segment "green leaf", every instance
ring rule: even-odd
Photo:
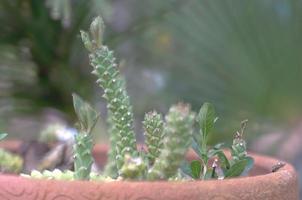
[[[99,117],[99,113],[98,113],[86,102],[81,99],[78,95],[74,94],[73,95],[73,102],[75,111],[79,120],[80,128],[89,133],[91,132],[97,121]]]
[[[254,164],[254,159],[251,157],[247,157],[246,156],[247,164],[244,170],[241,175],[243,176],[247,175],[249,171],[253,168]]]
[[[246,159],[242,160],[241,160],[232,165],[230,169],[226,172],[225,177],[226,178],[233,177],[237,177],[241,175],[245,169],[248,163],[248,160]]]
[[[0,133],[0,140],[4,139],[8,134],[6,133]]]
[[[207,180],[212,179],[213,172],[213,168],[209,168],[206,172],[203,178],[203,180]]]
[[[224,146],[224,143],[219,143],[217,144],[212,148],[217,150],[220,149]]]
[[[211,132],[214,126],[215,120],[216,122],[215,113],[215,109],[213,105],[209,103],[204,103],[201,108],[198,115],[197,120],[199,124],[200,128],[200,134],[198,138],[198,142],[201,146],[201,150],[203,154],[206,154],[207,150],[207,145],[209,133]],[[207,160],[203,160],[206,162],[207,162]]]
[[[192,148],[197,155],[201,158],[202,158],[202,154],[200,145],[198,144],[195,138],[194,138],[192,142]]]
[[[197,160],[195,160],[191,162],[190,166],[192,173],[192,177],[195,179],[199,179],[200,177],[202,167],[200,162]]]
[[[213,129],[216,117],[215,116],[215,109],[213,105],[209,103],[204,103],[200,110],[199,114],[198,115],[197,119],[199,123],[201,131],[201,133],[203,136],[203,138],[207,138],[208,135],[211,130]]]
[[[211,149],[208,153],[208,157],[210,158],[216,156],[218,157],[220,162],[221,168],[228,169],[230,168],[230,164],[226,156],[223,151],[224,150],[216,149]]]
[[[192,177],[192,171],[189,163],[187,162],[189,161],[183,161],[180,166],[181,172],[191,177]]]

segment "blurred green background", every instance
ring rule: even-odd
[[[302,140],[302,95],[301,91],[302,79],[302,1],[298,0],[178,0],[152,0],[146,1],[132,0],[0,0],[0,130],[8,132],[11,138],[21,138],[27,140],[34,139],[47,124],[56,123],[64,123],[72,126],[75,118],[72,107],[71,93],[76,92],[91,102],[99,109],[103,116],[95,132],[102,136],[102,142],[106,141],[106,129],[104,121],[106,114],[105,103],[101,97],[102,92],[95,84],[95,77],[90,74],[91,68],[88,63],[87,53],[80,40],[79,30],[87,28],[92,18],[100,14],[106,22],[105,42],[110,48],[114,49],[127,80],[127,86],[134,108],[136,120],[135,126],[139,139],[142,140],[140,122],[145,112],[155,108],[165,114],[171,104],[181,101],[189,102],[197,112],[203,102],[209,101],[215,104],[220,119],[211,142],[224,141],[230,143],[234,133],[239,127],[241,119],[249,119],[249,126],[246,136],[251,150],[274,155],[293,162],[300,170],[302,154],[301,144]]]

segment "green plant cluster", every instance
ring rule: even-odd
[[[183,172],[188,175],[194,179],[201,179],[203,180],[216,178],[221,179],[240,176],[240,175],[244,175],[252,168],[253,164],[253,158],[249,157],[247,153],[245,140],[243,138],[243,133],[247,124],[247,120],[242,121],[241,130],[235,134],[232,145],[230,149],[231,157],[229,160],[227,156],[226,151],[222,148],[224,147],[223,143],[219,143],[212,148],[207,147],[207,142],[217,120],[217,119],[213,105],[209,103],[205,103],[201,108],[197,118],[198,123],[200,132],[194,137],[192,147],[195,152],[199,158],[198,160],[193,160],[190,164],[186,162],[182,165]]]
[[[111,146],[109,152],[109,160],[104,173],[98,177],[110,177],[114,179],[147,180],[174,180],[178,178],[185,179],[200,179],[221,178],[239,176],[250,169],[253,163],[251,158],[247,156],[245,142],[242,137],[244,129],[246,124],[244,123],[241,131],[237,133],[232,146],[231,156],[233,158],[229,160],[222,149],[222,144],[209,148],[207,144],[210,132],[211,132],[217,119],[215,115],[214,107],[210,104],[206,103],[202,106],[198,115],[193,112],[188,104],[179,103],[171,107],[163,120],[161,115],[154,111],[147,113],[143,122],[145,133],[147,152],[138,151],[137,147],[136,138],[133,128],[133,115],[132,108],[129,97],[127,93],[125,81],[118,68],[113,52],[109,50],[107,46],[103,45],[104,24],[101,18],[97,16],[91,24],[89,33],[81,30],[81,35],[84,45],[89,51],[89,59],[93,69],[92,73],[97,76],[97,82],[104,92],[103,97],[107,100],[109,130]],[[91,132],[99,116],[99,115],[91,106],[76,95],[73,95],[74,107],[79,120],[78,128],[79,132],[76,137],[75,148],[75,172],[60,172],[56,171],[57,177],[61,176],[64,178],[72,176],[72,179],[81,180],[87,180],[92,179],[91,166],[93,161],[92,154],[92,143]],[[183,164],[186,153],[191,146],[199,156],[198,160]],[[47,177],[53,178],[52,172],[47,171],[43,173],[34,172],[34,177]],[[198,122],[200,129],[199,133],[194,134],[194,122]]]
[[[16,174],[20,173],[23,167],[23,159],[19,156],[11,153],[3,149],[0,149],[0,172],[5,173],[16,173]],[[0,133],[0,140],[4,139],[7,135],[6,133]]]

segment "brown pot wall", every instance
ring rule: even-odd
[[[273,173],[270,172],[272,166],[276,164],[278,160],[268,157],[252,154],[255,160],[255,166],[252,172],[253,176],[217,181],[219,180],[207,181],[193,181],[171,182],[164,181],[150,182],[139,182],[119,181],[107,183],[97,182],[69,181],[39,180],[24,178],[16,176],[4,175],[0,175],[0,199],[9,200],[182,200],[186,199],[197,200],[202,200],[206,199],[215,200],[226,200],[230,199],[235,200],[298,200],[298,188],[297,175],[293,167],[289,164]],[[106,147],[96,147],[100,148],[95,151],[99,155],[98,159],[104,159],[105,151]]]

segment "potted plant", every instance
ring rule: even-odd
[[[92,73],[98,77],[97,82],[104,91],[103,97],[107,100],[108,116],[108,123],[110,127],[110,146],[106,167],[102,173],[92,173],[91,168],[93,161],[93,143],[91,134],[99,115],[90,105],[74,93],[73,98],[74,106],[78,119],[78,133],[75,138],[74,151],[74,171],[62,171],[58,170],[41,172],[35,171],[25,177],[5,175],[0,175],[0,195],[2,199],[27,199],[83,199],[96,200],[113,199],[146,200],[219,199],[298,199],[298,189],[296,172],[290,164],[280,163],[275,159],[254,154],[248,154],[243,136],[247,121],[243,121],[240,131],[236,132],[230,150],[226,150],[223,144],[218,144],[213,147],[208,147],[208,139],[217,119],[214,108],[210,103],[204,103],[197,115],[193,112],[188,104],[180,103],[171,107],[164,120],[160,114],[155,111],[147,113],[143,122],[146,139],[145,143],[146,151],[138,151],[132,123],[133,119],[132,108],[126,91],[125,80],[121,75],[118,69],[113,52],[103,45],[103,37],[104,25],[101,18],[97,17],[91,24],[89,33],[82,31],[81,35],[85,46],[90,52],[89,57],[93,69]],[[195,154],[187,153],[191,146]],[[198,125],[198,131],[194,133],[196,121]],[[187,154],[188,160],[184,159]]]

